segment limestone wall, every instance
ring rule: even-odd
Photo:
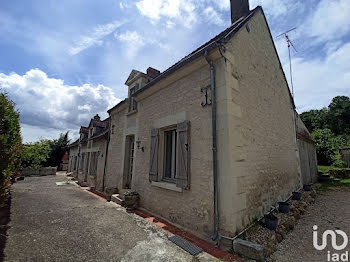
[[[55,167],[44,167],[36,169],[32,168],[25,168],[20,170],[20,174],[23,176],[43,176],[52,175],[56,175],[57,168]]]
[[[140,195],[140,206],[145,208],[205,238],[209,237],[213,231],[213,192],[211,138],[211,106],[202,107],[201,103],[205,100],[204,93],[201,93],[201,88],[208,86],[210,82],[209,73],[209,67],[203,57],[199,61],[187,67],[182,68],[172,80],[171,76],[138,96],[138,104],[137,113],[127,114],[127,102],[111,112],[112,119],[111,124],[113,131],[110,139],[107,169],[106,186],[111,187],[116,186],[119,190],[123,187],[125,140],[128,135],[134,135],[136,140],[141,141],[141,147],[144,147],[144,152],[140,149],[135,149],[132,186]],[[170,183],[158,183],[157,185],[150,183],[149,178],[150,141],[152,128],[162,128],[175,125],[186,120],[190,120],[190,190],[183,190]],[[160,175],[164,170],[159,170]]]
[[[241,230],[256,218],[260,216],[278,201],[284,200],[295,190],[301,186],[300,170],[295,131],[293,106],[286,82],[265,21],[261,11],[257,11],[247,24],[241,28],[227,44],[224,55],[226,59],[217,69],[216,75],[218,90],[218,100],[219,106],[218,124],[219,194],[220,228],[222,233],[233,236],[237,230]]]

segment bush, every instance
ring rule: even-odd
[[[14,102],[10,100],[6,94],[0,92],[0,181],[1,186],[5,178],[7,178],[15,169],[19,167],[20,163],[20,158],[22,146],[22,142],[20,129],[19,118],[19,113],[15,110],[15,106]]]
[[[21,161],[21,167],[24,168],[29,167],[34,168],[47,167],[51,166],[54,167],[58,167],[65,152],[69,143],[68,132],[64,134],[61,134],[59,139],[47,140],[41,140],[37,142],[33,143],[25,144],[23,147],[23,151]]]
[[[336,136],[330,129],[317,129],[311,134],[316,144],[318,163],[321,165],[333,165],[337,167],[343,167],[344,164],[339,153],[339,149],[345,147],[349,145],[349,141],[347,136],[341,135]]]
[[[42,140],[34,143],[24,144],[23,149],[21,160],[21,167],[24,168],[30,167],[36,169],[34,168],[39,168],[45,164],[49,156],[50,150],[50,146],[48,140]]]

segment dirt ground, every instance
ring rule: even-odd
[[[343,230],[350,238],[350,188],[335,188],[321,192],[317,195],[315,203],[307,208],[306,212],[298,222],[294,230],[290,232],[282,242],[278,246],[277,250],[267,261],[286,262],[311,261],[320,262],[327,261],[328,252],[340,254],[350,250],[350,244],[343,251],[335,251],[332,247],[331,242],[329,237],[327,247],[321,251],[316,250],[313,246],[313,227],[315,224],[318,228],[318,244],[321,244],[321,236],[325,230]],[[343,242],[340,236],[336,243],[340,244]]]

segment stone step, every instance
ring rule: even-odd
[[[116,203],[120,205],[123,205],[125,201],[124,198],[124,196],[119,194],[113,194],[111,197],[111,201]]]

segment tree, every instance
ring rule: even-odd
[[[350,145],[350,141],[347,136],[341,135],[336,136],[330,129],[316,129],[311,134],[315,142],[316,146],[317,153],[318,163],[322,165],[333,165],[341,167],[343,164],[339,154],[339,149]]]
[[[312,132],[317,129],[319,129],[330,128],[328,110],[327,108],[324,108],[320,110],[312,110],[305,112],[303,112],[300,116],[302,120],[310,132]]]
[[[317,129],[329,129],[336,135],[350,135],[350,98],[346,96],[338,96],[334,97],[328,107],[320,110],[312,110],[305,112],[303,112],[300,116],[302,120],[310,132],[312,132]]]
[[[21,166],[24,168],[28,167],[33,168],[39,168],[45,164],[49,156],[50,152],[51,149],[49,144],[49,140],[42,140],[34,143],[24,144],[23,149],[21,160]]]
[[[332,99],[332,101],[329,106],[329,116],[331,120],[332,130],[336,135],[343,134],[350,134],[350,98],[345,96],[337,96]]]
[[[0,92],[0,186],[3,182],[6,177],[7,177],[19,166],[20,162],[21,146],[22,142],[21,135],[19,120],[19,113],[15,110],[15,106],[14,102],[10,100],[6,94]]]
[[[58,139],[50,140],[49,142],[50,150],[48,158],[45,164],[45,166],[55,166],[59,167],[61,162],[61,160],[67,149],[68,144],[69,146],[70,141],[68,138],[68,132],[64,133],[61,133],[59,138]]]
[[[316,149],[317,153],[318,163],[322,165],[331,165],[333,160],[335,156],[335,154],[333,150],[332,140],[334,137],[334,135],[330,129],[316,129],[313,133],[312,131],[312,136],[314,140],[316,145]]]

